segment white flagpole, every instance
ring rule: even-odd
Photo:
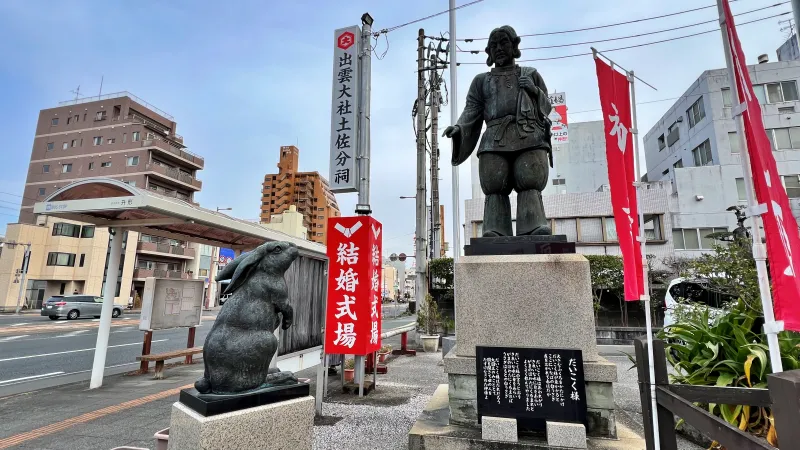
[[[639,226],[639,234],[637,238],[640,243],[642,261],[643,283],[643,293],[640,300],[644,301],[646,318],[646,332],[648,348],[648,366],[650,383],[651,411],[652,425],[654,440],[654,450],[660,450],[660,437],[657,408],[654,361],[651,299],[649,293],[649,279],[646,249],[646,235],[641,192],[643,184],[640,179],[638,128],[637,119],[635,89],[634,81],[635,76],[633,71],[625,71],[630,87],[632,125],[631,130],[634,146],[634,185],[636,189],[636,196]]]
[[[747,215],[752,218],[752,252],[756,264],[760,295],[765,322],[764,331],[767,337],[771,367],[773,373],[779,373],[783,371],[777,333],[783,330],[783,322],[775,320],[767,268],[766,264],[767,258],[766,248],[762,241],[762,236],[760,215],[768,211],[765,204],[759,205],[754,195],[752,176],[749,158],[749,151],[744,134],[743,119],[741,115],[745,111],[746,103],[740,103],[732,58],[732,53],[729,43],[722,0],[717,0],[717,4],[724,51],[732,95],[733,113],[740,145],[740,157],[748,204]]]

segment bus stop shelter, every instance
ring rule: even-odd
[[[202,208],[195,204],[175,198],[168,197],[109,178],[91,178],[72,183],[56,191],[45,200],[34,205],[34,213],[59,217],[109,228],[111,239],[106,280],[103,293],[103,303],[89,388],[96,388],[102,385],[115,291],[118,276],[124,231],[134,231],[150,235],[234,249],[238,253],[250,250],[268,241],[287,241],[296,245],[301,255],[317,259],[326,259],[326,251],[323,245],[292,236],[246,221]]]

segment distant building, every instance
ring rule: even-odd
[[[299,213],[296,208],[296,205],[290,205],[289,209],[279,214],[273,214],[271,217],[269,222],[262,224],[263,226],[283,233],[292,236],[299,237],[303,239],[308,239],[308,229],[303,225],[304,219],[303,214]]]
[[[382,266],[383,276],[383,284],[382,289],[384,298],[388,298],[393,300],[397,298],[398,284],[398,271],[393,265],[386,263]]]
[[[776,50],[778,61],[789,61],[800,60],[800,50],[798,47],[798,43],[796,34],[794,34],[788,39]]]
[[[690,256],[709,249],[713,242],[705,237],[713,231],[732,230],[736,227],[735,216],[726,208],[736,205],[746,205],[746,194],[739,142],[732,110],[732,101],[727,69],[716,69],[703,72],[699,77],[643,137],[647,166],[646,181],[672,181],[672,232],[676,253]],[[773,63],[765,62],[748,67],[755,93],[761,105],[762,118],[771,144],[781,182],[786,189],[794,216],[800,218],[800,97],[797,92],[800,79],[800,61],[792,60]]]
[[[302,225],[306,227],[309,240],[323,244],[327,243],[327,218],[332,217],[338,217],[340,213],[336,199],[330,188],[327,180],[317,172],[298,172],[299,158],[299,149],[294,146],[282,146],[280,150],[277,174],[266,174],[262,186],[262,196],[260,220],[263,225],[271,222],[273,215],[281,213],[288,210],[290,205],[295,205],[298,212],[302,214],[304,219]]]
[[[176,133],[177,124],[171,115],[128,92],[121,92],[101,96],[60,102],[57,107],[40,110],[23,194],[18,222],[7,226],[6,239],[19,244],[31,243],[31,257],[23,297],[28,298],[28,305],[34,307],[50,296],[77,292],[102,296],[109,243],[108,230],[64,219],[33,214],[34,203],[43,201],[57,190],[73,182],[96,177],[108,177],[122,181],[132,186],[193,203],[195,194],[203,186],[196,173],[204,168],[204,159],[188,151],[181,136]],[[127,304],[130,297],[141,297],[145,277],[150,276],[181,278],[197,277],[202,269],[196,260],[196,244],[145,235],[131,231],[125,233],[122,259],[115,303]],[[25,245],[7,245],[0,257],[0,311],[15,308],[20,280],[16,272],[21,266]]]

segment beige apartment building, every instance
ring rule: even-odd
[[[52,217],[33,215],[33,206],[72,182],[98,177],[114,178],[140,189],[145,189],[194,204],[194,195],[203,187],[196,175],[204,166],[204,159],[188,151],[181,136],[176,133],[177,124],[171,115],[126,91],[102,96],[61,102],[57,107],[41,110],[38,119],[18,223],[7,225],[6,242],[0,254],[0,312],[16,307],[20,281],[19,271],[26,246],[8,243],[31,244],[31,254],[23,298],[28,297],[26,305],[35,308],[51,295],[79,293],[102,295],[108,249],[108,230]],[[139,300],[146,277],[195,278],[208,277],[212,251],[192,243],[129,232],[124,243],[121,280],[115,303],[127,304],[130,299]]]

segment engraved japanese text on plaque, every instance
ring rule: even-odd
[[[477,383],[477,405],[479,418],[484,415],[498,417],[516,418],[523,428],[534,429],[543,429],[547,420],[554,421],[582,423],[586,424],[586,398],[581,351],[576,349],[558,349],[476,346]]]

